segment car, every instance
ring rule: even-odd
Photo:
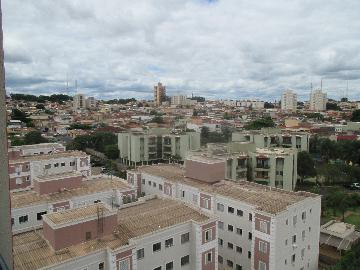
[[[345,187],[351,190],[360,190],[360,183],[351,183],[344,185]]]

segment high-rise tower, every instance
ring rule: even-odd
[[[158,84],[154,86],[154,101],[156,105],[156,106],[160,106],[162,102],[166,100],[166,87],[164,86],[159,82]]]

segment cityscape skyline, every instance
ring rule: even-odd
[[[257,98],[264,100],[280,100],[282,91],[290,88],[298,92],[298,100],[308,100],[310,93],[310,84],[313,83],[314,89],[319,88],[321,79],[329,98],[339,99],[346,95],[347,85],[349,99],[356,100],[359,95],[360,76],[358,36],[360,28],[356,19],[359,2],[350,0],[345,4],[339,1],[310,3],[278,1],[265,4],[258,2],[189,0],[185,1],[135,1],[109,1],[104,5],[91,1],[61,1],[62,4],[44,1],[21,3],[16,0],[4,3],[4,36],[6,83],[8,92],[36,94],[49,94],[54,93],[75,94],[75,79],[78,83],[78,90],[89,96],[106,99],[119,98],[123,96],[147,99],[152,98],[152,87],[159,81],[166,85],[169,96],[180,93],[189,96],[193,93],[211,99]],[[20,3],[23,9],[17,8]]]

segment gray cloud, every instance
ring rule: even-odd
[[[341,97],[349,79],[351,98],[359,99],[360,89],[360,22],[358,18],[360,2],[356,0],[304,0],[273,0],[265,1],[225,0],[103,0],[57,0],[51,1],[43,0],[31,1],[13,0],[3,2],[5,56],[6,62],[7,90],[15,92],[52,93],[58,91],[74,94],[74,80],[78,81],[79,91],[101,98],[115,98],[126,97],[151,98],[153,85],[160,80],[166,84],[170,93],[199,94],[213,98],[248,98],[279,99],[282,90],[289,87],[298,91],[300,97],[306,99],[309,93],[310,83],[319,86],[322,77],[324,87],[330,97],[337,98]],[[66,77],[70,82],[70,89],[66,90]]]

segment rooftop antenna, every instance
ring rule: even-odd
[[[347,81],[346,94],[345,96],[348,101],[348,89],[349,91],[348,86],[348,79]]]

